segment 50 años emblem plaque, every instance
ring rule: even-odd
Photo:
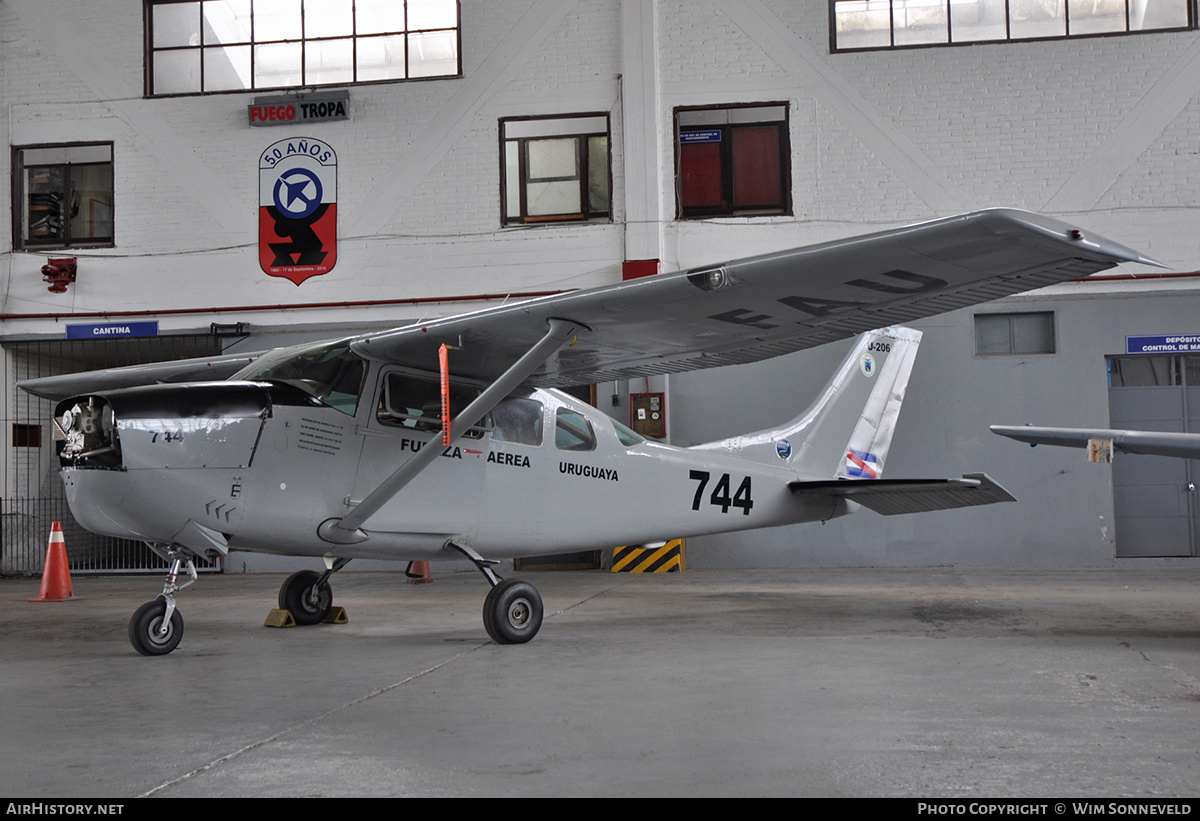
[[[267,148],[260,157],[259,255],[262,270],[269,275],[287,278],[297,285],[309,278],[327,273],[334,268],[337,259],[336,200],[337,164],[336,153],[323,141],[310,138],[291,138],[276,142]]]

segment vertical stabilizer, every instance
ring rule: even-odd
[[[894,326],[863,334],[815,402],[806,412],[781,427],[696,446],[698,449],[719,450],[748,459],[786,465],[802,475],[829,478],[873,479],[881,476],[922,334],[912,329]]]

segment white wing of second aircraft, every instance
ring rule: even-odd
[[[451,367],[456,375],[491,381],[545,336],[550,319],[566,320],[577,328],[572,338],[523,380],[526,386],[563,387],[762,360],[897,324],[1095,273],[1125,262],[1159,265],[1130,249],[1044,216],[1008,209],[992,209],[828,243],[501,306],[355,338],[351,347],[364,357],[436,371],[440,344],[455,346]],[[25,390],[51,399],[109,388],[122,374],[111,372],[32,379],[20,384]],[[124,382],[187,381],[178,362],[130,368]],[[232,361],[196,360],[200,370],[215,379],[236,372]]]
[[[1168,456],[1184,458],[1200,458],[1200,434],[1106,429],[1092,429],[1025,426],[991,426],[990,430],[996,434],[1033,445],[1042,444],[1065,447],[1086,448],[1091,440],[1111,440],[1115,451],[1134,454]]]

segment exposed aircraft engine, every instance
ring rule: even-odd
[[[58,451],[62,465],[73,465],[90,464],[103,467],[114,467],[120,464],[120,455],[113,409],[103,398],[89,397],[84,401],[63,404],[68,406],[60,412],[57,421],[62,437]]]

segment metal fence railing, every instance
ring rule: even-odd
[[[0,575],[36,575],[42,573],[51,526],[56,520],[62,525],[70,572],[84,574],[165,572],[167,564],[141,541],[100,536],[84,530],[71,515],[58,471],[52,420],[55,402],[27,394],[14,386],[20,380],[135,364],[220,354],[226,339],[210,334],[88,340],[47,339],[23,341],[6,340],[0,350],[0,458]],[[196,562],[197,569],[220,570],[219,563]]]
[[[103,536],[92,533],[79,526],[72,516],[64,498],[19,498],[15,499],[0,499],[0,575],[40,575],[43,570],[52,524],[58,521],[62,528],[70,572],[74,574],[165,573],[168,565],[142,541]],[[195,565],[200,572],[220,570],[220,564],[196,559]]]

